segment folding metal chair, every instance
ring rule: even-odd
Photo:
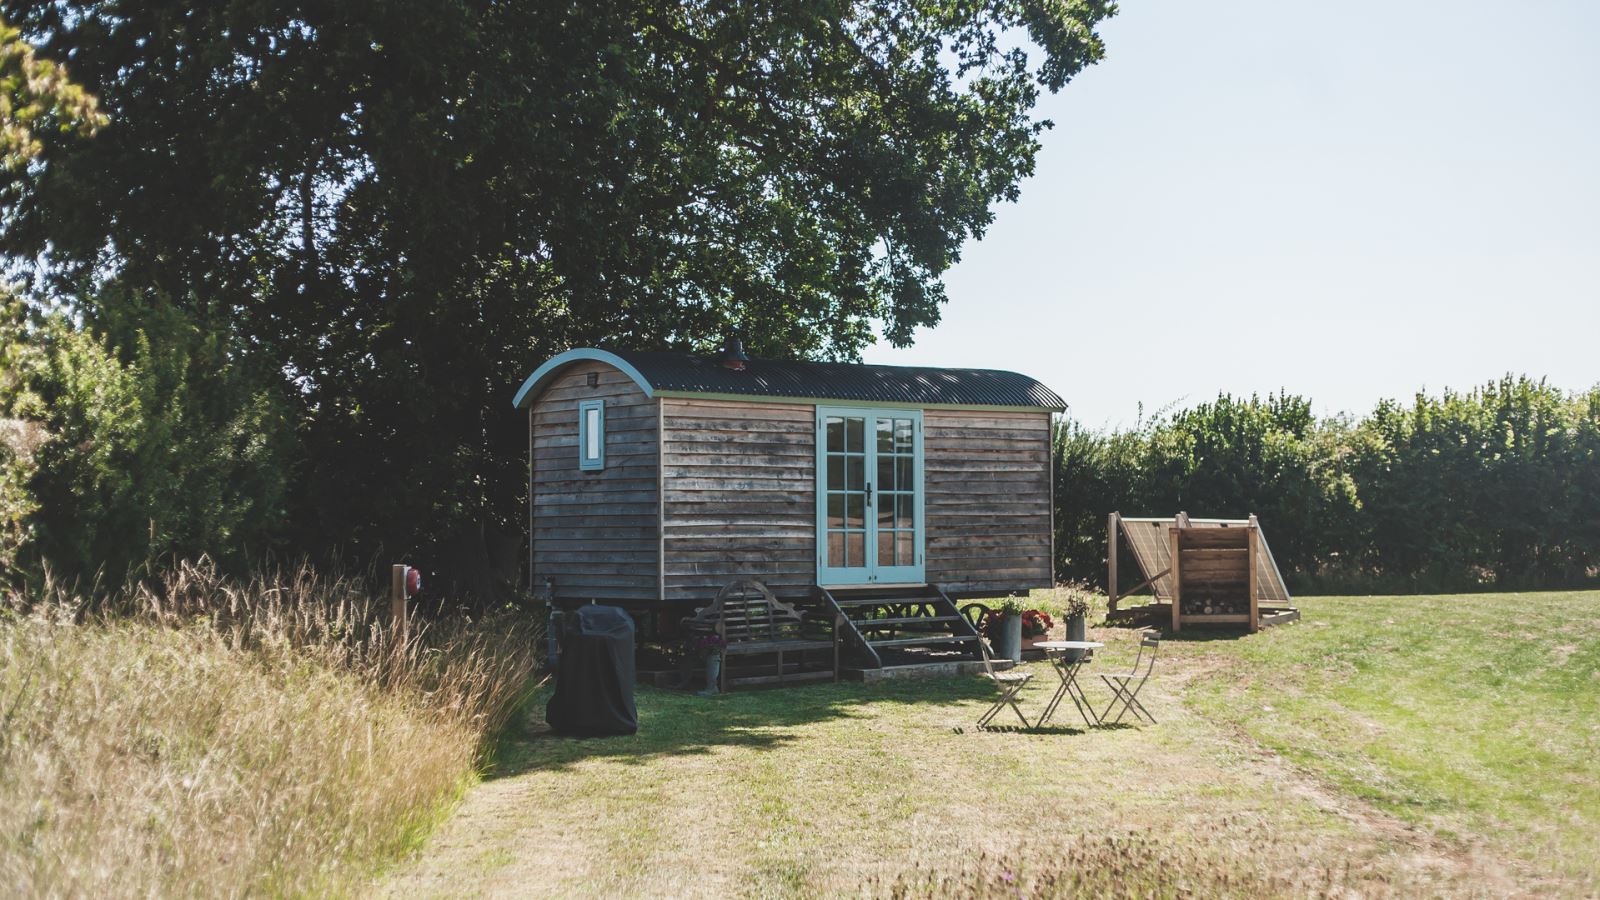
[[[1113,692],[1113,698],[1099,718],[1101,723],[1119,723],[1124,715],[1132,710],[1137,722],[1141,717],[1151,724],[1156,724],[1156,720],[1137,699],[1137,695],[1151,675],[1160,643],[1160,636],[1147,633],[1142,638],[1134,664],[1128,673],[1100,674],[1102,679]],[[1121,706],[1114,719],[1107,718],[1119,702]],[[1141,664],[1144,670],[1140,674]]]
[[[989,646],[986,638],[980,637],[978,640],[985,669],[985,676],[995,683],[1000,691],[1000,695],[993,705],[978,721],[977,727],[981,729],[989,727],[993,720],[1005,706],[1010,706],[1021,721],[1025,729],[1032,728],[1018,704],[1017,697],[1023,686],[1033,678],[1032,673],[1011,671],[997,672],[993,666]]]

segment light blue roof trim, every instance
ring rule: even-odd
[[[544,363],[530,375],[517,392],[513,401],[514,407],[521,408],[543,389],[547,383],[555,377],[559,370],[572,363],[586,360],[603,362],[616,368],[629,376],[648,397],[653,397],[654,390],[646,378],[633,366],[614,353],[594,348],[578,348],[559,354]]]

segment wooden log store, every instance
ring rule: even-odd
[[[1294,621],[1300,618],[1255,515],[1242,519],[1195,519],[1182,512],[1171,518],[1132,518],[1112,512],[1108,519],[1108,620],[1115,621],[1144,617],[1179,632],[1185,625],[1243,625],[1253,632],[1264,626]],[[1124,541],[1144,579],[1126,592],[1119,591],[1118,558]],[[1147,606],[1119,608],[1120,601],[1133,592],[1149,586],[1156,602]]]

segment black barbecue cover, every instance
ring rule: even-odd
[[[635,671],[634,650],[635,623],[623,609],[609,606],[585,605],[562,615],[555,692],[547,704],[546,720],[556,733],[585,736],[630,735],[637,732],[637,716],[634,698]]]

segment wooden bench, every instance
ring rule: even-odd
[[[717,633],[726,643],[719,687],[724,691],[734,684],[756,684],[838,679],[840,666],[838,623],[825,616],[809,616],[792,605],[781,602],[763,583],[752,579],[739,579],[724,587],[711,605],[698,609],[694,615],[683,620],[684,632],[691,637]],[[734,658],[746,658],[761,655],[776,655],[775,674],[734,676],[731,671]],[[807,652],[831,650],[831,669],[805,671],[805,657]],[[793,655],[798,671],[792,674],[787,671],[785,654]]]

